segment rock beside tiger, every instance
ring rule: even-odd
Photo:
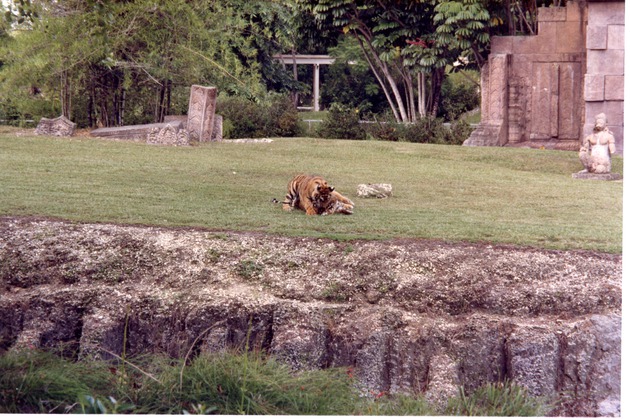
[[[380,183],[381,184],[359,184],[357,188],[357,196],[360,198],[386,198],[392,196],[392,185]]]

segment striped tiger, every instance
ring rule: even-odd
[[[326,180],[320,176],[300,174],[294,177],[289,183],[287,187],[288,191],[283,204],[283,210],[288,211],[295,209],[299,209],[305,211],[307,215],[323,215],[337,213],[351,214],[354,204],[349,200],[337,192],[334,187],[330,186]]]

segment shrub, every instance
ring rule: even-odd
[[[228,97],[217,100],[217,113],[224,117],[224,138],[288,137],[301,135],[302,131],[297,110],[288,97],[277,97],[266,103],[257,103],[242,97]]]
[[[276,97],[267,108],[266,130],[267,136],[284,137],[293,137],[302,135],[303,131],[298,112],[289,97]]]
[[[469,136],[472,131],[472,127],[464,121],[459,120],[448,127],[441,118],[425,117],[420,119],[416,123],[401,124],[394,121],[381,118],[375,119],[375,123],[365,124],[366,131],[373,137],[380,140],[395,141],[405,141],[417,143],[447,144],[452,145],[461,145]]]
[[[366,131],[360,126],[359,119],[359,115],[358,111],[342,104],[333,103],[330,108],[327,116],[322,123],[318,131],[318,135],[325,138],[344,139],[366,139]]]
[[[230,138],[264,137],[264,133],[265,121],[264,112],[261,106],[245,98],[239,97],[228,97],[217,101],[217,105],[216,112],[224,117],[224,125],[229,127],[229,133],[224,132],[224,138],[228,134]]]
[[[480,98],[479,87],[471,78],[478,78],[478,74],[474,72],[466,71],[468,78],[462,74],[462,72],[450,74],[445,80],[442,86],[441,91],[442,100],[437,115],[444,118],[448,121],[455,121],[463,114],[468,111],[472,110],[480,105]]]

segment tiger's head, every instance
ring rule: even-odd
[[[315,182],[315,186],[310,196],[311,201],[319,214],[326,210],[326,204],[330,201],[330,197],[335,188],[328,185],[327,181],[323,180]]]

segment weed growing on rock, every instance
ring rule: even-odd
[[[218,250],[214,248],[212,248],[207,250],[206,255],[206,260],[209,262],[214,264],[218,262],[222,254],[221,251]]]
[[[239,262],[236,270],[239,276],[246,280],[250,280],[259,279],[262,275],[264,270],[264,266],[256,261],[248,260],[243,260]]]

